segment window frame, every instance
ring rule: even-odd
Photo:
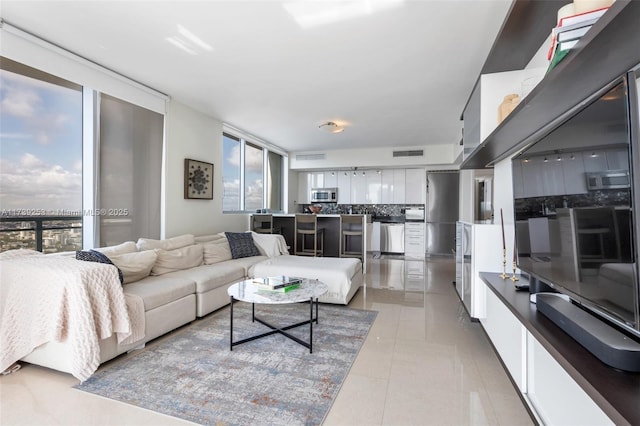
[[[287,211],[286,207],[288,203],[288,154],[283,150],[268,142],[225,124],[223,126],[222,137],[226,136],[239,141],[240,145],[240,179],[238,191],[239,203],[239,210],[224,210],[224,198],[222,201],[222,214],[229,214],[254,213],[256,209],[246,209],[245,191],[246,157],[245,153],[247,144],[262,150],[262,178],[263,182],[262,189],[263,194],[262,199],[262,205],[260,209],[268,210],[274,213],[281,213]],[[280,210],[273,210],[268,208],[268,178],[268,155],[272,152],[282,157],[281,191],[282,195],[282,205]],[[223,167],[226,160],[223,154]]]

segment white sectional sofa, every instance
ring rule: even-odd
[[[228,237],[248,236],[254,243],[254,251],[234,253],[225,233],[198,237],[185,235],[164,240],[139,239],[137,243],[129,242],[116,246],[95,249],[109,258],[122,272],[124,283],[122,287],[125,294],[139,297],[144,302],[144,338],[128,344],[119,343],[115,334],[108,338],[100,340],[100,364],[132,349],[143,346],[147,342],[227,305],[229,301],[227,290],[231,284],[252,276],[255,267],[265,262],[264,271],[272,271],[278,257],[288,258],[283,267],[277,267],[278,274],[295,275],[287,271],[286,263],[295,262],[297,256],[289,256],[283,236],[248,233],[232,233]],[[330,294],[320,302],[347,304],[363,282],[362,265],[358,259],[334,259],[336,271],[341,270],[341,275],[332,279],[332,275],[316,276],[317,270],[326,269],[331,258],[317,259],[323,264],[306,269],[296,268],[290,270],[297,275],[306,275],[310,278],[322,278],[330,287]],[[51,341],[38,347],[21,360],[73,374],[81,380],[87,379],[75,375],[70,364],[72,346],[66,341]],[[299,261],[308,263],[310,259],[306,258]]]

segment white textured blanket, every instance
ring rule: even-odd
[[[64,256],[30,255],[0,260],[0,342],[2,350],[0,369],[2,371],[37,347],[49,341],[68,342],[72,348],[71,373],[82,382],[93,374],[100,364],[99,340],[110,337],[114,333],[118,333],[118,341],[126,343],[135,341],[144,336],[144,308],[142,307],[142,320],[138,317],[142,301],[132,297],[125,297],[115,268],[104,264],[80,261]],[[127,304],[137,318],[133,328],[127,308]]]

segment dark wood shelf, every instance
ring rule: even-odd
[[[515,109],[461,164],[461,169],[480,169],[492,167],[494,163],[509,157],[540,139],[554,129],[574,113],[586,106],[593,97],[630,70],[640,64],[640,32],[637,27],[640,20],[640,1],[624,0],[617,0],[611,7],[584,36],[566,58],[557,65]],[[506,29],[516,24],[510,22],[524,19],[514,5],[499,38],[510,37]],[[484,67],[489,71],[502,70],[498,65],[491,65],[493,60],[488,60]],[[531,49],[533,41],[538,42],[539,32],[531,36],[527,49]],[[540,24],[548,34],[554,24],[547,28],[545,23]],[[498,55],[495,44],[491,56]],[[505,49],[500,49],[501,55],[507,55]],[[550,2],[557,10],[557,2]],[[547,3],[534,1],[529,3]],[[514,60],[514,64],[523,62]],[[513,45],[511,50],[518,50]]]

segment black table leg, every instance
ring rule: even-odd
[[[233,313],[234,297],[230,295],[230,349],[232,352],[233,348]]]
[[[313,297],[311,297],[310,300],[310,319],[309,324],[310,328],[310,332],[309,347],[310,353],[312,353],[313,330]],[[317,320],[317,313],[316,315],[316,322]]]

